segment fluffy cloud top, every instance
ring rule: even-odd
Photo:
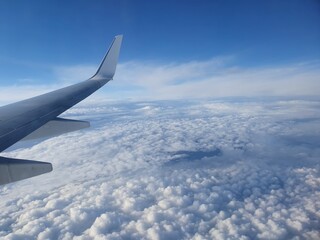
[[[320,167],[319,163],[320,151],[320,103],[316,101],[300,101],[190,101],[142,102],[122,104],[106,104],[82,105],[67,112],[64,117],[91,120],[92,128],[46,140],[40,143],[21,143],[6,152],[5,156],[53,162],[54,167],[52,173],[1,187],[0,237],[4,239],[73,239],[217,239],[285,239],[297,237],[304,239],[320,239]]]

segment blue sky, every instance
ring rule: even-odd
[[[307,70],[303,69],[304,74],[309,72],[310,67],[315,72],[319,65],[320,55],[320,4],[318,0],[260,1],[145,1],[21,1],[0,1],[0,77],[2,86],[21,84],[27,85],[52,84],[59,82],[61,74],[57,74],[58,68],[80,66],[90,69],[98,65],[109,43],[115,34],[124,34],[124,40],[121,54],[120,63],[138,63],[156,68],[167,66],[176,66],[187,65],[191,62],[205,63],[213,59],[219,59],[221,64],[229,70],[233,68],[245,70],[299,66],[307,64]],[[137,86],[143,90],[146,86]],[[117,87],[111,86],[113,92]],[[130,76],[132,81],[136,76]],[[78,73],[75,77],[82,77]],[[87,78],[87,72],[83,78]]]

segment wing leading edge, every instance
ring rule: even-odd
[[[122,40],[122,34],[115,37],[111,45],[97,71],[91,78],[82,82],[51,92],[28,99],[1,107],[0,108],[0,153],[20,140],[30,135],[36,130],[50,122],[56,121],[58,116],[65,111],[81,101],[96,91],[112,79],[115,73]],[[27,178],[51,171],[52,167],[50,163],[31,161],[9,159],[0,157],[0,175],[7,173],[8,177],[0,178],[0,184],[4,184],[15,181]],[[77,127],[67,127],[70,129],[77,129]],[[80,124],[75,122],[79,129]]]

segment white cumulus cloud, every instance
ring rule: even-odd
[[[92,128],[33,143],[20,143],[2,154],[6,156],[53,162],[54,172],[1,187],[0,238],[5,239],[148,239],[288,239],[296,237],[303,239],[320,239],[320,167],[319,163],[320,151],[320,102],[308,100],[241,100],[176,101],[83,104],[66,112],[63,117],[90,120]]]

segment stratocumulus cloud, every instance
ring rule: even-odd
[[[222,101],[203,101],[141,102],[122,104],[107,104],[81,105],[64,113],[65,117],[90,120],[92,128],[53,138],[26,148],[26,143],[21,143],[3,154],[7,156],[53,162],[54,169],[52,173],[1,187],[0,237],[4,239],[88,239],[92,238],[103,239],[224,239],[228,238],[243,239],[286,239],[296,237],[310,239],[318,239],[320,235],[320,167],[319,163],[320,151],[320,103],[316,101]]]

